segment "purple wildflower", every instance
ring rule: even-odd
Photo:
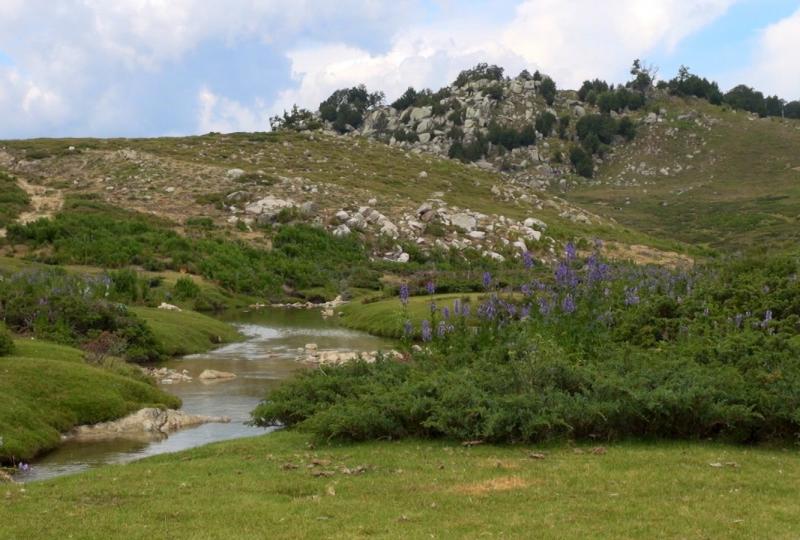
[[[624,303],[629,306],[634,305],[638,305],[640,301],[640,297],[638,296],[638,292],[636,288],[626,288],[625,293],[625,298]]]
[[[533,257],[529,251],[525,251],[522,255],[523,259],[523,264],[525,268],[529,270],[533,267],[534,263]]]
[[[445,336],[447,332],[447,325],[444,321],[440,321],[437,327],[437,336],[440,338],[446,337]]]
[[[549,302],[546,298],[543,297],[538,299],[539,307],[539,311],[542,316],[547,316],[551,313],[552,308]]]
[[[571,294],[567,294],[564,298],[562,302],[562,311],[567,314],[570,314],[574,312],[576,308],[574,300]]]
[[[527,319],[530,315],[531,309],[531,305],[529,304],[525,304],[520,310],[520,319]]]
[[[490,287],[492,281],[492,277],[490,273],[487,271],[483,273],[483,277],[482,281],[483,283],[483,287],[487,289]]]
[[[568,242],[565,248],[565,252],[566,258],[568,261],[572,260],[576,258],[577,254],[576,248],[572,242]]]
[[[422,321],[421,326],[421,337],[424,342],[430,342],[432,339],[432,331],[430,323],[427,319]]]
[[[399,291],[400,299],[401,303],[405,306],[408,304],[409,298],[409,289],[407,285],[408,284],[402,284]]]
[[[526,296],[530,296],[531,292],[531,290],[530,285],[526,284],[523,284],[521,287],[521,292]]]
[[[455,316],[457,316],[461,315],[461,304],[462,304],[460,299],[456,299],[453,304],[453,312]]]
[[[426,286],[426,291],[427,289],[428,294],[433,295],[435,292],[435,285],[433,281],[429,281]]]
[[[445,321],[448,321],[450,318],[450,310],[448,307],[444,307],[442,310],[442,314]]]
[[[413,326],[411,322],[412,321],[406,320],[404,324],[404,336],[409,337],[413,334]]]

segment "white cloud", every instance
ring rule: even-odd
[[[215,94],[204,87],[198,94],[199,111],[198,116],[198,129],[200,133],[215,132],[227,133],[241,131],[265,131],[267,124],[267,112],[263,102],[257,101],[254,106],[248,107],[230,99]]]
[[[574,0],[526,0],[519,5],[510,23],[489,25],[479,20],[449,21],[444,29],[441,25],[406,29],[395,36],[389,51],[377,55],[343,44],[327,44],[288,52],[297,87],[283,92],[272,108],[276,112],[288,108],[295,102],[311,109],[335,89],[363,82],[370,88],[384,90],[390,99],[396,97],[408,86],[437,88],[450,83],[460,71],[480,61],[500,64],[512,75],[524,68],[541,70],[553,76],[561,87],[577,87],[583,79],[598,77],[621,81],[634,58],[643,57],[659,48],[671,50],[683,39],[721,16],[736,0]]]
[[[115,110],[110,106],[119,102],[112,87],[133,83],[147,76],[157,75],[178,64],[188,53],[209,42],[234,46],[246,40],[287,45],[301,35],[312,34],[323,39],[351,32],[355,35],[389,35],[408,18],[404,15],[417,0],[400,0],[389,3],[372,0],[342,0],[335,2],[310,0],[0,0],[0,49],[12,59],[17,79],[12,81],[8,72],[0,73],[0,86],[3,97],[0,101],[0,137],[66,134],[130,133],[130,115]],[[220,100],[218,118],[238,119],[247,126],[245,115],[231,104]],[[133,107],[131,101],[119,103],[121,107]]]
[[[747,79],[758,89],[770,94],[776,94],[787,100],[796,100],[800,98],[800,8],[793,14],[774,24],[767,27],[761,32],[752,67],[746,75]]]

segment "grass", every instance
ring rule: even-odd
[[[10,175],[0,172],[0,228],[3,228],[12,223],[21,212],[27,208],[30,202],[29,197],[25,191],[19,187],[15,179]]]
[[[138,316],[143,319],[152,330],[167,354],[173,356],[201,353],[221,344],[240,340],[242,337],[234,327],[226,323],[199,313],[188,311],[172,311],[153,308],[135,307],[130,309]]]
[[[80,359],[82,353],[76,349],[42,342],[17,340],[17,349],[13,356],[0,358],[0,436],[4,442],[0,446],[0,461],[15,459],[26,460],[45,450],[55,447],[60,443],[60,434],[77,425],[111,420],[147,406],[179,407],[180,400],[141,380],[119,374],[121,370],[89,365]]]
[[[640,129],[640,136],[600,168],[599,183],[593,183],[568,194],[567,198],[573,202],[615,219],[621,224],[654,236],[717,249],[739,249],[755,245],[782,246],[796,244],[800,237],[800,162],[797,157],[800,146],[800,121],[775,118],[753,119],[743,112],[728,111],[699,100],[674,98],[659,104],[667,109],[668,121],[649,130]],[[678,117],[692,110],[706,117],[705,127]],[[641,162],[656,175],[644,176],[630,170],[629,166],[637,167]],[[669,177],[657,172],[666,167],[671,169]],[[675,129],[673,137],[667,133]],[[676,165],[683,169],[676,173]]]
[[[394,297],[367,303],[359,302],[352,302],[342,306],[336,310],[342,313],[340,321],[343,325],[353,329],[367,332],[374,335],[392,338],[399,338],[403,336],[403,324],[408,318],[417,329],[423,319],[430,319],[430,296],[416,296],[410,298],[406,312],[403,311],[402,306],[398,297]],[[440,308],[445,307],[452,309],[453,302],[457,299],[468,299],[475,305],[481,295],[476,293],[467,294],[450,294],[434,295],[433,299]]]
[[[796,450],[741,447],[699,443],[619,443],[593,454],[591,446],[509,447],[480,446],[468,448],[453,442],[390,442],[310,447],[306,436],[295,432],[281,432],[261,437],[216,444],[120,466],[105,467],[84,474],[20,486],[5,486],[4,504],[0,506],[0,536],[11,538],[80,537],[85,539],[119,537],[134,539],[167,538],[215,539],[220,538],[470,538],[486,537],[541,538],[796,538],[796,486],[800,480],[800,457]],[[360,466],[367,468],[362,474],[346,474]]]

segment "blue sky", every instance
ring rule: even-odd
[[[482,60],[500,64],[512,75],[524,68],[550,73],[561,87],[576,87],[585,78],[598,77],[617,82],[624,80],[633,57],[658,66],[660,77],[670,78],[683,63],[694,72],[718,80],[724,89],[743,82],[787,99],[800,98],[800,2],[783,0],[420,0],[325,0],[0,0],[0,138],[52,136],[150,136],[267,129],[269,116],[296,103],[312,109],[334,89],[363,82],[396,98],[408,85],[437,88],[451,82],[458,72]]]

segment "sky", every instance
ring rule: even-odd
[[[335,89],[363,83],[371,90],[383,90],[391,102],[409,86],[437,89],[452,82],[460,71],[483,61],[501,65],[511,77],[523,69],[539,70],[552,76],[560,88],[577,88],[584,79],[598,77],[613,82],[625,81],[634,58],[658,68],[659,78],[672,78],[681,65],[719,82],[724,91],[741,82],[789,100],[800,99],[800,0],[228,0],[0,0],[0,139],[75,136],[154,136],[268,130],[268,118],[296,104],[313,110]]]

